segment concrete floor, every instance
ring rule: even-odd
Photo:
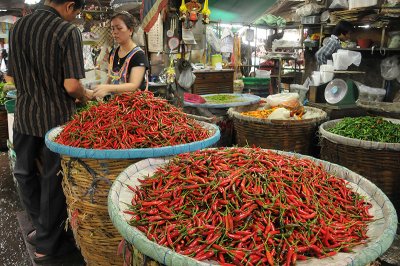
[[[14,186],[14,182],[11,174],[7,152],[0,152],[0,231],[0,265],[9,266],[16,266],[31,265],[30,259],[19,227],[16,215],[18,211],[22,211],[22,208]]]
[[[10,170],[9,161],[7,152],[0,152],[0,237],[0,266],[16,266],[33,265],[28,250],[32,253],[32,248],[25,244],[21,230],[26,231],[27,222],[21,222],[21,217],[27,216],[23,212]],[[390,249],[376,261],[370,264],[372,266],[400,266],[400,237],[396,235],[396,239]],[[62,263],[57,265],[82,265],[82,263]],[[21,227],[19,224],[17,218],[17,213],[20,219]]]

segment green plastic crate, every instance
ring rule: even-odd
[[[270,81],[270,79],[269,78],[265,78],[249,77],[244,77],[243,80],[244,85],[268,85]]]

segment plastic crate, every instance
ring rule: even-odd
[[[269,94],[268,88],[270,81],[269,77],[268,78],[267,78],[245,77],[247,78],[243,78],[244,88],[243,92],[246,93],[250,93],[264,98],[268,96]]]

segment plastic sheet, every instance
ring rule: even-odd
[[[291,155],[301,158],[307,158],[319,164],[320,163],[325,167],[326,171],[350,182],[354,190],[367,198],[372,204],[371,214],[374,215],[375,221],[370,224],[367,234],[371,240],[367,244],[358,246],[354,248],[352,253],[338,253],[337,255],[323,259],[313,259],[302,262],[297,262],[297,265],[316,265],[320,266],[331,265],[339,266],[344,265],[364,265],[376,259],[388,249],[393,241],[396,232],[397,224],[397,219],[396,212],[392,204],[383,192],[372,183],[361,176],[341,166],[299,154],[277,151],[279,154]],[[128,189],[126,185],[137,186],[139,183],[137,179],[154,173],[157,168],[168,162],[167,159],[160,158],[143,160],[130,166],[118,176],[111,189],[108,198],[108,206],[109,214],[114,225],[125,239],[136,247],[142,253],[165,265],[182,266],[192,266],[219,265],[209,261],[197,261],[192,258],[175,253],[174,251],[149,240],[144,234],[134,227],[130,226],[127,222],[131,216],[122,212],[128,208],[125,202],[130,202],[133,193]]]

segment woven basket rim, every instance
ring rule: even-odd
[[[358,106],[367,110],[383,112],[388,113],[400,114],[400,102],[392,102],[394,103],[388,102],[377,102],[365,101],[357,100],[356,102],[357,106]]]
[[[204,128],[211,131],[212,135],[206,139],[199,141],[183,144],[154,148],[124,149],[115,150],[113,149],[90,149],[73,147],[60,144],[54,141],[55,137],[59,135],[63,128],[62,126],[54,128],[47,132],[45,138],[45,144],[53,152],[77,158],[104,159],[124,159],[145,158],[149,158],[174,155],[187,152],[190,152],[206,148],[218,142],[221,136],[219,127],[213,124],[201,121],[195,121],[198,123]]]
[[[301,120],[275,120],[268,119],[258,118],[242,115],[236,110],[237,108],[236,107],[228,109],[228,115],[236,119],[245,121],[249,122],[253,122],[261,124],[283,124],[287,125],[306,124],[313,124],[318,123],[326,119],[328,114],[324,111],[318,108],[306,106],[304,106],[305,110],[308,110],[321,113],[319,117]]]
[[[150,158],[139,162],[130,166],[121,173],[113,184],[108,197],[108,206],[109,214],[114,225],[125,239],[136,247],[139,251],[165,265],[184,266],[201,266],[210,265],[210,263],[203,262],[177,253],[166,247],[160,245],[147,239],[145,235],[137,229],[129,225],[124,218],[118,205],[115,201],[116,197],[118,199],[124,184],[124,179],[129,178],[128,173],[136,168],[136,173],[144,169],[143,164],[149,166],[161,166],[169,160],[162,158]],[[324,165],[326,171],[334,174],[355,184],[361,188],[365,188],[371,186],[375,192],[371,192],[370,196],[376,201],[377,194],[382,197],[378,203],[385,215],[383,232],[370,243],[369,246],[357,251],[354,255],[348,257],[343,263],[343,265],[364,265],[374,260],[386,251],[390,246],[394,239],[397,226],[397,216],[393,205],[384,193],[370,181],[358,174],[342,166],[308,156],[295,153],[273,150],[269,150],[281,154],[294,156],[298,158],[305,158],[311,160],[316,163]],[[315,265],[321,265],[320,259],[318,260]],[[150,172],[145,171],[147,175]]]
[[[371,141],[361,140],[343,136],[329,132],[328,129],[332,127],[343,119],[335,119],[337,120],[332,120],[322,123],[319,127],[319,132],[321,137],[325,138],[334,143],[357,147],[368,149],[383,150],[389,150],[400,151],[400,143],[388,143]],[[384,119],[392,122],[400,125],[400,120],[391,118],[384,118]]]

